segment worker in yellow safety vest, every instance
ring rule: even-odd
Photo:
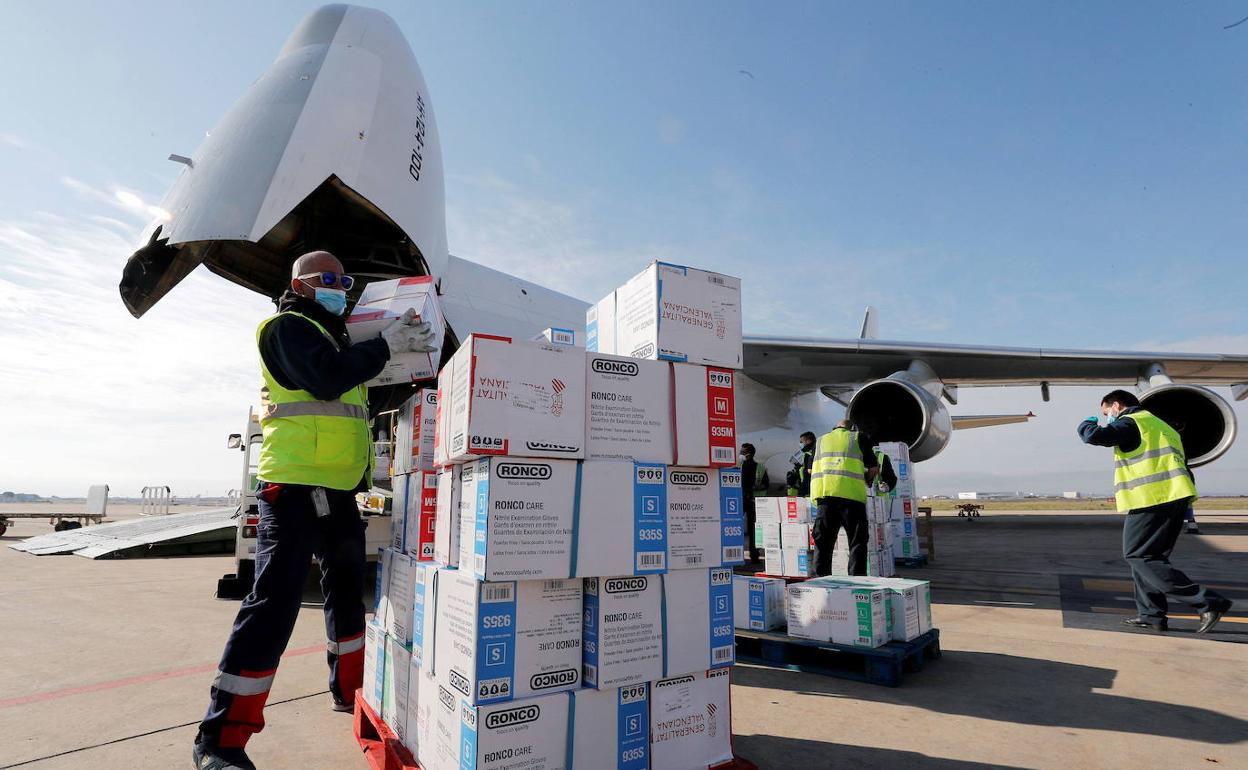
[[[249,737],[264,728],[263,707],[299,611],[303,587],[314,555],[320,563],[330,673],[329,688],[335,711],[352,711],[356,689],[362,685],[364,641],[365,528],[353,495],[370,486],[374,461],[365,382],[378,375],[393,354],[433,350],[434,333],[409,313],[393,322],[377,337],[351,345],[343,318],[353,281],[333,255],[322,250],[303,255],[293,263],[290,288],[278,299],[278,313],[260,323],[257,333],[262,379],[260,424],[262,433],[256,494],[259,514],[254,588],[241,604],[210,691],[210,703],[192,750],[196,770],[254,770],[244,750]]]
[[[866,512],[867,489],[878,473],[878,461],[873,450],[873,442],[866,434],[855,429],[850,421],[844,419],[835,429],[819,438],[816,444],[811,473],[810,497],[818,507],[812,533],[815,546],[815,572],[821,576],[831,574],[831,560],[839,529],[844,527],[847,533],[849,552],[848,574],[853,575],[866,575],[868,555],[869,531]]]
[[[1138,399],[1128,391],[1114,389],[1101,400],[1101,413],[1109,422],[1100,426],[1097,416],[1088,416],[1077,428],[1084,443],[1114,448],[1115,463],[1114,484],[1117,511],[1124,513],[1123,554],[1133,577],[1138,617],[1126,619],[1123,624],[1138,630],[1167,631],[1167,595],[1189,605],[1201,615],[1197,633],[1207,633],[1231,607],[1231,602],[1215,592],[1196,584],[1170,563],[1170,556],[1181,532],[1186,511],[1198,494],[1187,464],[1182,440],[1175,428],[1141,407]]]

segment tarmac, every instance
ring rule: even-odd
[[[733,668],[734,749],[763,768],[1248,768],[1248,512],[1200,512],[1202,535],[1182,535],[1173,560],[1194,579],[1214,585],[1240,602],[1212,636],[1195,636],[1196,620],[1177,608],[1167,635],[1117,630],[1133,611],[1128,574],[1120,554],[1120,517],[1098,513],[993,513],[972,521],[945,514],[934,518],[936,556],[927,567],[898,573],[932,580],[933,614],[945,654],[895,688],[749,665]],[[212,598],[218,576],[233,570],[230,556],[95,561],[73,556],[34,557],[0,546],[0,613],[5,641],[0,651],[0,768],[177,770],[190,767],[190,746],[237,603]],[[264,728],[248,749],[261,769],[350,770],[367,768],[352,734],[352,718],[330,711],[321,610],[309,592],[271,695]],[[0,541],[0,545],[51,530],[46,522],[19,521]]]

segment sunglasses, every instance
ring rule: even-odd
[[[331,271],[317,273],[311,273],[297,276],[298,279],[303,280],[319,277],[323,287],[338,287],[347,291],[351,290],[354,284],[354,280],[351,276],[345,275],[339,275]]]

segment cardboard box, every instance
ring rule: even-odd
[[[587,386],[585,455],[588,460],[624,460],[671,464],[674,457],[672,421],[672,384],[669,364],[598,353],[587,353],[586,358]]]
[[[763,550],[774,550],[779,551],[782,547],[781,530],[782,524],[777,521],[759,521],[756,519],[755,535],[757,547]]]
[[[781,627],[785,624],[785,581],[780,579],[734,575],[733,580],[733,601],[734,627],[760,631],[768,631]]]
[[[793,523],[811,523],[814,519],[814,506],[811,500],[805,497],[755,497],[756,521],[771,521]]]
[[[362,692],[366,702],[378,715],[382,713],[384,693],[385,658],[386,636],[384,626],[374,618],[365,625],[365,648]]]
[[[407,648],[397,639],[387,636],[385,647],[385,663],[382,708],[380,715],[385,723],[399,736],[401,742],[406,742],[407,736],[409,693],[409,676],[411,664],[411,655]]]
[[[398,409],[395,432],[395,449],[390,473],[395,476],[416,472],[437,470],[434,464],[434,445],[437,421],[437,388],[425,388],[418,391]]]
[[[435,552],[435,539],[438,473],[433,472],[418,472],[392,477],[393,496],[391,510],[392,539],[391,546],[396,550],[405,552],[420,561],[433,561]]]
[[[479,582],[464,571],[440,569],[437,576],[437,587],[434,673],[472,703],[483,704],[580,687],[582,660],[582,586],[580,580],[529,580],[514,582]]]
[[[419,674],[409,674],[409,694],[416,689],[416,723],[414,732],[409,729],[409,748],[423,770],[432,770],[440,764],[439,749],[447,745],[445,740],[438,740],[439,727],[448,728],[451,723],[447,720],[440,724],[440,712],[448,708],[455,714],[458,706],[458,695],[444,685],[440,685],[436,676],[426,667],[418,667]],[[412,714],[411,705],[409,701],[409,721]]]
[[[573,346],[579,345],[578,334],[574,329],[548,327],[531,339],[534,341],[542,341],[557,344]]]
[[[870,648],[878,647],[888,642],[886,605],[889,600],[885,590],[877,587],[860,585],[831,577],[823,577],[787,586],[786,616],[789,636]]]
[[[459,561],[460,543],[462,477],[461,466],[448,466],[439,472],[438,477],[435,514],[434,543],[434,561],[453,568],[458,566]]]
[[[654,680],[663,676],[663,578],[657,575],[630,576],[584,579],[583,639],[583,674],[585,686],[605,690]]]
[[[730,669],[717,669],[656,681],[651,689],[650,770],[686,770],[706,768],[732,760],[731,732]]]
[[[432,276],[413,276],[396,279],[373,281],[365,286],[358,300],[346,319],[347,330],[352,344],[377,337],[383,329],[402,316],[409,308],[414,310],[420,320],[431,324],[434,335],[435,351],[427,353],[408,352],[391,356],[379,375],[365,383],[369,387],[409,383],[432,379],[436,376],[440,353],[444,338],[445,323]]]
[[[930,595],[930,585],[928,581],[890,577],[859,577],[845,579],[849,582],[883,588],[888,592],[891,621],[890,628],[892,639],[902,641],[912,640],[932,629]]]
[[[511,770],[518,767],[527,770],[563,770],[567,765],[569,714],[569,697],[566,692],[498,704],[476,706],[457,698],[453,709],[446,708],[440,699],[434,708],[439,723],[434,735],[435,747],[430,751],[428,760],[422,760],[422,770]],[[439,699],[446,691],[439,690]]]
[[[430,711],[427,703],[421,701],[421,695],[428,692],[428,688],[421,680],[433,678],[426,675],[413,655],[409,660],[407,699],[407,715],[401,741],[419,762],[421,745],[426,742],[429,731]]]
[[[574,733],[571,737],[571,753],[568,766],[570,770],[584,769],[649,770],[650,706],[650,684],[642,683],[613,689],[573,691],[570,695]]]
[[[667,496],[668,510],[668,569],[695,569],[741,563],[744,557],[744,517],[741,497],[739,468],[719,469],[671,466],[668,470]]]
[[[499,455],[577,459],[584,458],[586,385],[584,350],[571,346],[513,340],[505,337],[470,335],[439,374],[439,436],[435,453],[440,464],[466,461],[482,456]]]
[[[787,550],[813,550],[814,546],[811,523],[797,523],[785,522],[780,524],[781,538],[781,547]]]
[[[681,364],[672,364],[673,404],[675,424],[674,462],[681,465],[726,467],[737,465],[737,452],[735,408],[734,372],[729,369]]]
[[[566,578],[571,575],[574,517],[578,465],[577,461],[506,457],[480,459],[465,465],[461,471],[461,507],[459,567],[484,580]]]
[[[813,550],[802,548],[794,549],[782,548],[780,549],[764,549],[764,569],[767,574],[789,577],[810,577],[815,575],[815,559]]]
[[[732,570],[727,568],[681,570],[667,573],[663,578],[664,592],[664,623],[665,675],[670,676],[724,666],[731,666],[735,660],[735,638],[733,614]]]
[[[740,279],[671,263],[655,262],[596,305],[587,314],[587,335],[594,338],[595,350],[641,358],[714,365],[738,369],[742,367],[741,303]]]
[[[575,557],[572,574],[581,577],[661,573],[667,569],[668,528],[667,467],[661,464],[614,461],[586,461],[580,464],[576,512]]]
[[[390,555],[388,583],[386,587],[385,600],[388,609],[385,616],[387,633],[399,640],[403,645],[410,645],[412,641],[412,603],[414,595],[413,580],[416,562],[410,555],[395,551]]]
[[[413,588],[411,629],[412,635],[410,647],[414,664],[431,668],[433,664],[436,623],[436,594],[438,567],[434,562],[414,562],[412,580]]]

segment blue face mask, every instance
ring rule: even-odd
[[[1107,424],[1113,424],[1118,418],[1118,416],[1112,413],[1107,415]]]
[[[336,316],[341,316],[345,312],[347,304],[347,297],[346,292],[340,289],[331,289],[319,287],[315,289],[315,301],[329,312]]]

